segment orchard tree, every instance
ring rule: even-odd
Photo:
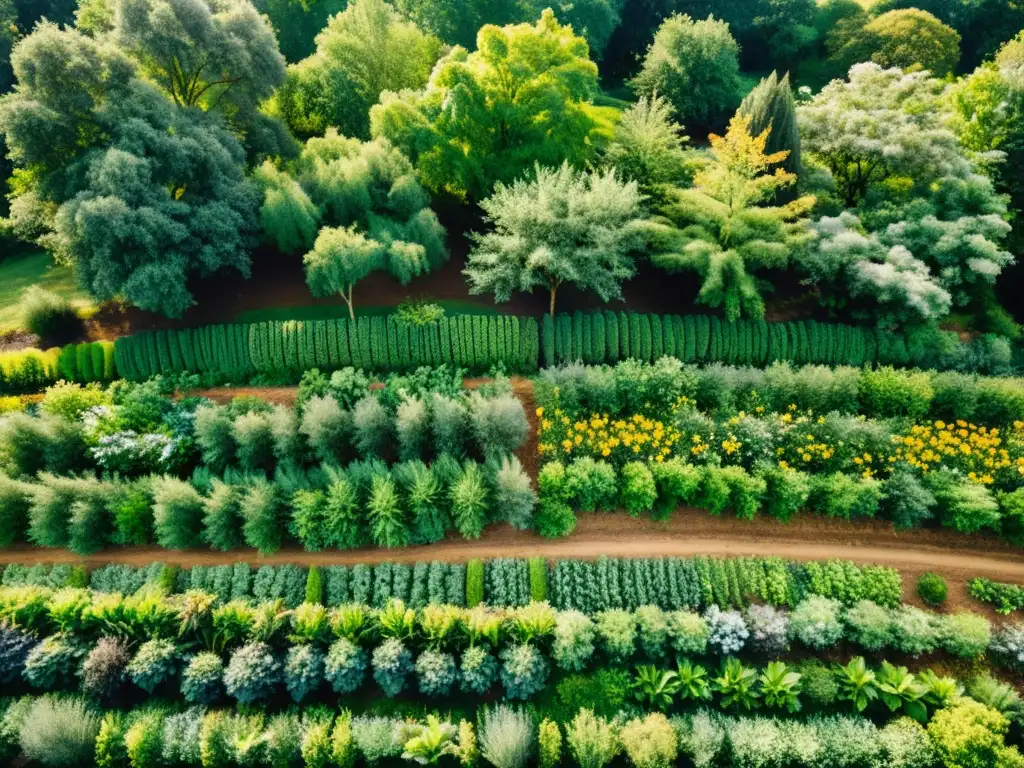
[[[497,302],[508,301],[513,293],[543,287],[549,292],[549,311],[554,317],[558,288],[569,283],[584,291],[593,291],[605,302],[622,297],[621,282],[635,274],[634,255],[644,247],[645,229],[641,216],[641,197],[636,182],[621,182],[613,172],[580,172],[565,163],[555,170],[537,165],[531,175],[508,186],[499,182],[493,194],[481,202],[487,221],[493,225],[493,231],[472,235],[474,245],[465,270],[472,294],[493,293]]]
[[[710,16],[702,21],[694,21],[687,15],[674,15],[667,19],[658,30],[644,60],[642,70],[631,82],[639,94],[650,96],[661,94],[672,104],[676,117],[686,124],[717,125],[739,104],[739,47],[729,30],[729,24]]]
[[[779,190],[794,184],[798,177],[778,167],[788,158],[785,150],[769,154],[765,150],[771,129],[754,136],[750,130],[750,117],[739,113],[732,118],[726,136],[710,135],[712,161],[696,175],[693,189],[677,189],[663,209],[664,218],[655,223],[653,264],[671,272],[696,271],[703,283],[697,300],[710,306],[722,306],[728,319],[734,320],[744,314],[760,318],[764,313],[764,305],[752,270],[759,268],[783,268],[810,240],[805,216],[815,201],[813,197],[805,197],[783,206],[766,205]]]
[[[644,96],[624,111],[616,127],[614,138],[604,152],[604,164],[615,169],[622,180],[636,181],[642,191],[649,199],[662,198],[664,187],[686,184],[692,179],[691,164],[682,146],[690,139],[683,133],[683,127],[672,120],[672,109],[666,100],[655,94],[650,97]]]
[[[960,58],[960,35],[930,13],[914,8],[885,12],[860,27],[848,27],[841,41],[834,44],[833,58],[846,67],[862,61],[872,61],[884,67],[894,67],[906,70],[925,69],[940,77],[952,73]]]
[[[371,135],[388,139],[410,156],[418,168],[420,179],[429,189],[475,200],[485,198],[498,182],[509,182],[528,172],[535,163],[554,166],[566,161],[577,166],[594,157],[604,113],[589,102],[597,93],[597,68],[588,57],[588,44],[570,28],[559,24],[550,10],[545,10],[537,23],[482,27],[478,36],[478,49],[471,54],[458,46],[440,60],[423,92],[384,93],[371,112]]]
[[[259,154],[279,154],[288,149],[289,138],[280,123],[260,112],[260,106],[285,80],[285,62],[278,49],[273,29],[248,0],[111,0],[114,7],[113,40],[118,47],[139,62],[141,73],[158,84],[177,106],[220,112],[242,136],[247,147]]]
[[[352,285],[373,271],[386,270],[404,285],[413,278],[432,269],[447,259],[443,229],[429,205],[429,198],[416,179],[410,162],[385,140],[365,142],[340,136],[331,128],[325,137],[308,141],[298,158],[279,168],[267,161],[257,174],[264,187],[264,199],[260,214],[265,235],[286,253],[306,252],[307,281],[316,296],[342,294],[354,318]]]
[[[382,92],[421,88],[426,84],[431,71],[441,52],[441,41],[421,31],[414,23],[404,20],[385,0],[354,0],[344,11],[331,18],[326,28],[316,36],[316,53],[289,68],[286,81],[275,97],[275,108],[296,134],[303,137],[321,135],[330,127],[335,127],[344,135],[362,138],[369,138],[369,110],[379,99]]]

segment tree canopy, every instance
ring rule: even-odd
[[[739,48],[726,23],[711,16],[704,20],[696,21],[685,15],[674,15],[666,20],[658,30],[643,62],[642,69],[632,82],[638,93],[645,95],[662,94],[673,106],[676,117],[686,124],[717,126],[735,109],[740,100],[739,61]]]
[[[316,295],[342,294],[352,308],[352,285],[371,271],[386,270],[403,284],[447,260],[444,238],[445,233],[429,205],[429,197],[417,181],[410,162],[384,139],[367,142],[343,137],[331,128],[323,138],[309,140],[298,158],[279,169],[268,161],[256,172],[265,189],[260,215],[265,235],[286,253],[310,252],[305,256],[308,282]]]
[[[296,135],[303,137],[321,135],[331,126],[348,136],[369,138],[369,111],[383,92],[422,88],[441,52],[441,41],[421,31],[414,23],[404,20],[385,0],[354,0],[344,11],[331,18],[327,27],[316,36],[316,53],[289,68],[286,81],[275,97],[275,108]]]
[[[664,217],[655,224],[652,263],[669,271],[696,271],[703,282],[697,299],[710,306],[721,306],[729,319],[736,319],[743,314],[761,318],[765,305],[752,270],[759,268],[782,268],[809,240],[806,217],[815,199],[805,197],[783,206],[766,205],[778,190],[795,184],[797,177],[779,166],[787,159],[787,151],[765,153],[771,128],[755,135],[750,132],[751,118],[740,113],[733,117],[725,136],[710,135],[712,161],[697,174],[693,188],[675,190],[662,210]]]
[[[593,291],[605,302],[621,297],[621,282],[635,274],[634,257],[644,246],[645,230],[641,215],[641,198],[636,182],[622,182],[611,170],[598,173],[574,171],[567,163],[554,170],[537,165],[532,175],[511,185],[498,184],[493,194],[480,203],[494,231],[473,235],[474,246],[464,272],[469,279],[471,293],[493,293],[497,302],[508,301],[514,292],[531,292],[536,286],[548,290],[550,313],[554,315],[558,289],[568,283],[584,291]]]
[[[902,69],[924,69],[942,77],[952,72],[960,58],[960,36],[956,30],[943,23],[932,14],[915,8],[889,11],[869,20],[866,15],[859,17],[863,24],[848,23],[840,33],[833,45],[833,57],[847,67],[861,61],[872,61],[884,67],[894,67]]]
[[[388,139],[411,157],[425,186],[477,201],[489,194],[497,182],[508,182],[528,171],[534,164],[557,165],[564,161],[577,165],[595,156],[602,115],[590,102],[597,92],[597,67],[588,57],[587,42],[557,20],[548,9],[535,24],[482,27],[478,36],[478,49],[471,53],[460,47],[453,48],[438,64],[423,91],[385,92],[371,112],[371,135]]]

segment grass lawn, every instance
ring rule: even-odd
[[[75,281],[73,271],[70,267],[62,267],[54,265],[50,256],[43,251],[28,251],[3,258],[0,262],[0,332],[16,329],[19,324],[20,316],[19,303],[22,292],[31,285],[38,284],[44,288],[67,298],[78,308],[88,307],[91,303],[89,296],[79,289]]]

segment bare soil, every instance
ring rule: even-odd
[[[490,526],[478,541],[451,538],[433,545],[393,550],[371,549],[313,552],[289,548],[265,557],[248,548],[225,553],[203,550],[172,551],[154,547],[114,548],[83,557],[65,550],[47,550],[25,547],[0,552],[0,564],[79,563],[91,566],[116,563],[139,566],[157,561],[180,566],[231,564],[238,561],[256,564],[347,565],[361,563],[430,561],[464,562],[474,558],[527,557],[594,559],[598,557],[773,556],[800,561],[838,558],[862,564],[891,565],[902,573],[907,602],[918,602],[913,592],[918,576],[929,570],[945,576],[950,586],[948,609],[979,606],[966,595],[967,580],[980,576],[1008,582],[1024,582],[1024,561],[1018,552],[998,541],[935,530],[920,530],[898,533],[879,521],[851,522],[801,515],[785,525],[766,518],[750,523],[730,518],[716,518],[701,510],[683,509],[665,524],[620,513],[581,515],[575,533],[563,539],[547,540],[532,532],[518,531],[506,525]]]

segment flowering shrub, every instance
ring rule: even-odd
[[[637,413],[623,418],[612,419],[607,413],[595,413],[573,420],[558,406],[548,411],[540,406],[536,413],[538,420],[538,452],[545,458],[572,458],[583,456],[607,460],[617,465],[632,461],[663,461],[671,456],[680,439],[680,432],[669,423]]]
[[[790,618],[790,628],[792,636],[808,647],[821,650],[836,644],[842,637],[843,629],[839,619],[839,601],[813,595],[798,605],[793,611]]]
[[[465,692],[480,695],[485,694],[493,684],[498,674],[498,661],[483,646],[471,646],[463,652],[459,669],[460,675],[460,687]]]
[[[711,648],[724,655],[734,654],[742,650],[749,636],[749,631],[740,613],[734,610],[728,611],[723,611],[717,606],[712,606],[703,614],[708,626],[708,644]]]

